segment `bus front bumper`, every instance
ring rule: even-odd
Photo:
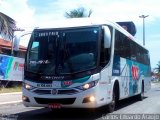
[[[103,97],[98,93],[97,92],[96,88],[97,87],[86,90],[85,91],[70,95],[51,95],[53,94],[47,95],[42,95],[36,94],[27,90],[24,87],[23,90],[23,95],[22,100],[23,98],[23,104],[28,107],[49,107],[51,103],[52,104],[57,104],[61,106],[63,108],[97,108],[102,106],[107,103],[105,102]]]

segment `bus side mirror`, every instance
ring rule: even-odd
[[[12,42],[14,42],[13,46],[13,50],[18,51],[19,49],[19,45],[22,38],[23,37],[27,35],[31,35],[31,32],[29,31],[27,32],[15,35],[14,37],[14,41]]]
[[[13,43],[14,43],[13,46],[13,50],[18,51],[19,49],[20,36],[19,35],[15,35]]]
[[[107,26],[103,26],[104,32],[104,48],[110,48],[111,44],[111,34],[110,30]]]

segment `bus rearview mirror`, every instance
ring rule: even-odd
[[[16,35],[15,34],[14,39],[13,44],[14,42],[13,46],[13,50],[18,51],[19,49],[20,36]]]
[[[20,33],[21,34],[16,34],[14,37],[14,41],[12,42],[14,42],[13,46],[13,50],[18,51],[19,49],[19,45],[22,37],[26,36],[27,35],[31,34],[31,32],[29,30],[28,32]]]
[[[111,44],[111,34],[110,30],[107,26],[103,26],[104,32],[104,48],[110,48]]]

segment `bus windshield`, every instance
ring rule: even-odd
[[[32,34],[28,50],[27,57],[27,67],[26,65],[27,71],[48,75],[70,74],[84,71],[92,69],[96,67],[97,66],[98,56],[98,47],[99,31],[99,27],[86,27],[88,28],[66,29],[62,29],[58,30],[54,29],[42,30],[35,30]]]

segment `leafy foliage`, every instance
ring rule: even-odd
[[[0,35],[4,38],[9,38],[7,39],[12,40],[14,31],[15,27],[16,29],[16,24],[15,20],[10,17],[6,15],[1,12],[0,13]]]
[[[92,10],[90,9],[88,13],[87,10],[83,7],[79,7],[79,8],[71,10],[70,12],[66,12],[65,15],[65,17],[70,18],[79,18],[86,17],[90,17],[91,13],[92,15]]]
[[[160,74],[160,61],[159,61],[156,68],[154,68],[155,71]]]

